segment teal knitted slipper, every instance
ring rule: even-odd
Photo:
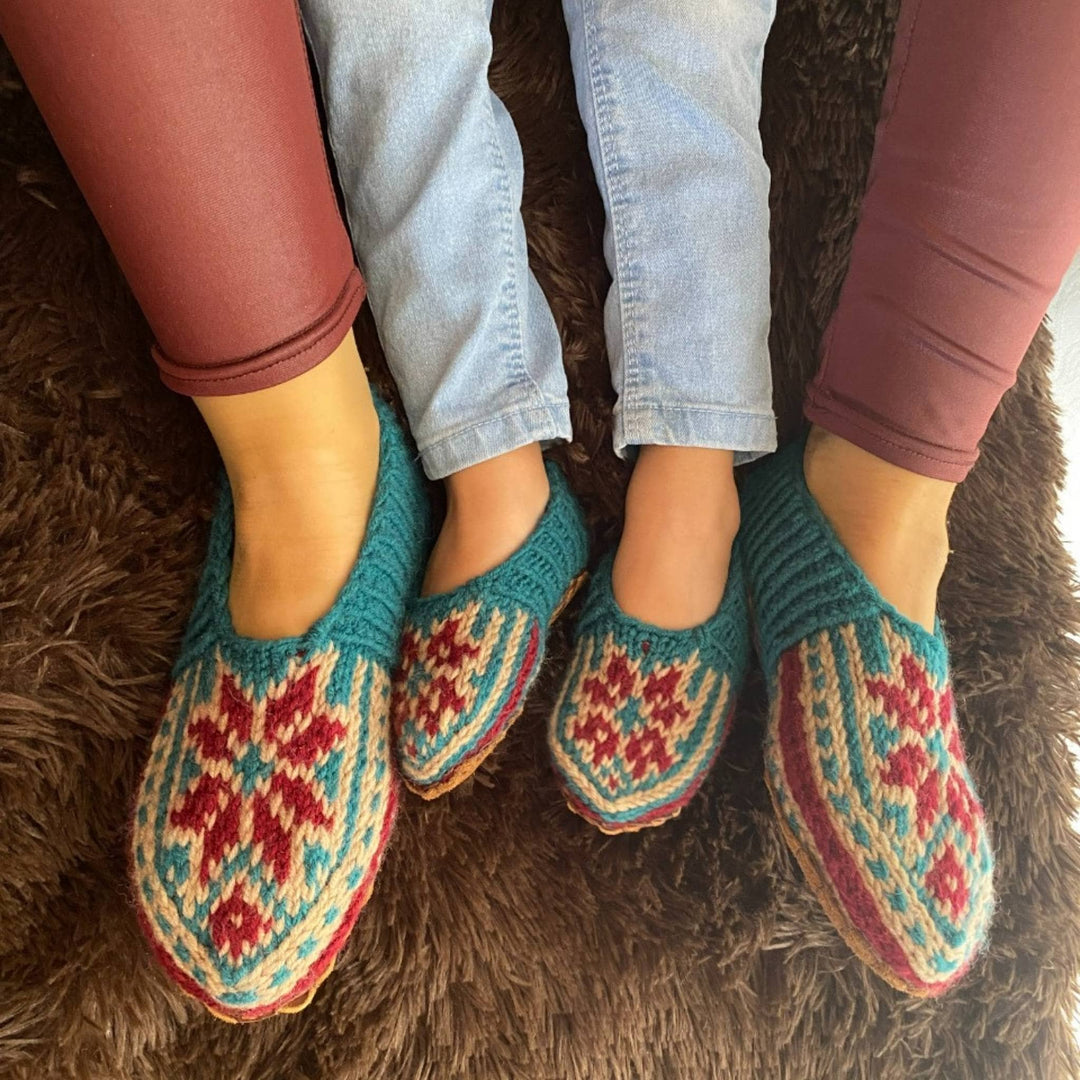
[[[369,894],[395,816],[396,786],[389,745],[389,677],[396,663],[404,608],[418,587],[427,530],[427,495],[391,408],[376,400],[381,429],[377,487],[365,540],[354,568],[331,610],[303,636],[266,642],[236,635],[227,606],[233,535],[233,507],[226,482],[210,533],[209,550],[192,614],[173,673],[173,685],[137,796],[132,842],[134,885],[140,923],[158,958],[177,984],[225,1020],[254,1020],[305,1002],[329,971]]]
[[[741,559],[736,545],[722,602],[716,614],[700,626],[680,631],[663,630],[626,615],[618,606],[611,587],[612,556],[608,556],[593,578],[576,633],[575,647],[562,692],[550,719],[548,738],[554,766],[570,808],[606,833],[621,833],[663,823],[677,815],[700,787],[720,749],[747,664],[749,649],[749,629]]]
[[[558,466],[548,461],[549,502],[537,526],[521,547],[499,566],[452,591],[415,600],[409,608],[402,646],[402,664],[394,682],[393,721],[399,765],[407,787],[424,797],[431,799],[457,786],[473,772],[499,742],[519,714],[542,661],[548,627],[582,583],[588,550],[588,538],[581,510]]]
[[[967,769],[950,686],[947,646],[939,622],[933,635],[891,606],[852,561],[805,484],[802,439],[751,472],[742,492],[743,542],[759,651],[769,685],[770,710],[765,747],[766,778],[786,840],[831,920],[857,955],[891,985],[920,997],[940,994],[960,979],[985,939],[993,908],[993,862],[982,810]]]

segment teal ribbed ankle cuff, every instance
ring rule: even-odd
[[[550,460],[545,465],[550,487],[548,503],[534,530],[519,548],[498,566],[451,591],[415,599],[409,610],[409,621],[418,624],[443,616],[470,598],[477,597],[485,603],[526,609],[546,625],[560,602],[571,580],[583,570],[588,558],[588,535],[581,509],[559,466]]]
[[[948,666],[945,646],[940,634],[931,636],[888,603],[847,552],[806,485],[803,470],[804,436],[752,470],[740,492],[742,523],[740,534],[757,632],[757,644],[765,672],[773,673],[782,651],[816,631],[866,618],[878,620],[883,613],[920,639],[927,639],[926,648],[940,652],[936,659],[942,671]]]

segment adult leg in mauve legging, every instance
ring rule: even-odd
[[[947,550],[944,515],[955,486],[970,470],[992,413],[1007,389],[1080,240],[1080,6],[1072,0],[1004,0],[988,5],[975,0],[904,0],[870,172],[840,303],[826,332],[820,369],[807,394],[805,411],[813,426],[804,464],[808,483],[851,551],[877,585],[902,610],[929,625]]]
[[[377,421],[350,327],[364,294],[330,181],[299,19],[293,0],[227,0],[205,8],[180,0],[9,0],[0,7],[0,31],[113,250],[156,336],[155,357],[168,386],[194,396],[222,451],[237,505],[236,550],[230,600],[238,631],[267,638],[301,631],[329,606],[353,563],[367,522],[377,463]]]

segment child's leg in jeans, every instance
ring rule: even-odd
[[[806,416],[814,423],[804,461],[807,483],[849,551],[886,598],[910,617],[931,628],[939,582],[948,553],[946,514],[952,493],[977,458],[979,441],[1003,393],[1013,383],[1019,363],[1080,241],[1080,62],[1080,7],[1070,0],[1050,0],[1035,11],[1023,0],[1004,0],[988,6],[973,0],[904,0],[867,189],[839,305],[827,330],[820,371],[807,393]]]
[[[491,48],[489,0],[400,0],[384,5],[361,5],[352,0],[305,0],[305,17],[321,74],[333,147],[346,197],[355,248],[370,286],[373,312],[428,475],[448,480],[448,515],[430,564],[425,591],[441,593],[496,565],[519,546],[539,519],[549,495],[540,452],[541,442],[571,437],[560,343],[550,309],[529,269],[521,215],[522,158],[513,123],[487,83]]]
[[[232,0],[200,14],[185,0],[15,0],[0,7],[0,30],[156,335],[155,355],[168,386],[194,396],[222,452],[236,503],[236,541],[229,603],[238,632],[272,638],[301,632],[330,607],[354,562],[365,531],[378,461],[378,425],[350,326],[364,294],[329,179],[301,29],[293,0]]]
[[[613,582],[618,603],[627,613],[663,627],[684,628],[708,619],[720,603],[739,515],[732,468],[775,447],[767,340],[769,321],[768,173],[758,135],[762,55],[775,6],[768,0],[564,0],[580,108],[607,215],[605,250],[613,281],[606,303],[606,333],[617,400],[613,427],[617,453],[641,447],[627,497],[625,528],[614,565]]]

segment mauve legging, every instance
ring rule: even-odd
[[[320,362],[342,338],[363,295],[328,179],[302,39],[293,0],[222,0],[210,6],[163,0],[0,0],[0,30],[132,285],[157,338],[156,358],[168,385],[191,394],[239,393],[279,383]],[[851,266],[825,340],[821,369],[807,394],[806,416],[887,460],[929,476],[960,481],[971,466],[990,416],[1008,386],[1080,238],[1080,2],[1072,0],[905,0]]]
[[[292,379],[325,359],[344,338],[363,299],[363,286],[338,209],[326,162],[299,15],[293,0],[221,0],[204,5],[189,0],[0,0],[0,35],[4,38],[63,155],[109,241],[156,337],[155,359],[168,386],[191,395],[233,394],[257,390]]]
[[[978,444],[1002,395],[1014,382],[1017,368],[1080,242],[1080,0],[903,0],[867,188],[839,305],[826,332],[819,371],[807,392],[805,412],[810,420],[896,465],[940,480],[961,481],[976,459]]]

